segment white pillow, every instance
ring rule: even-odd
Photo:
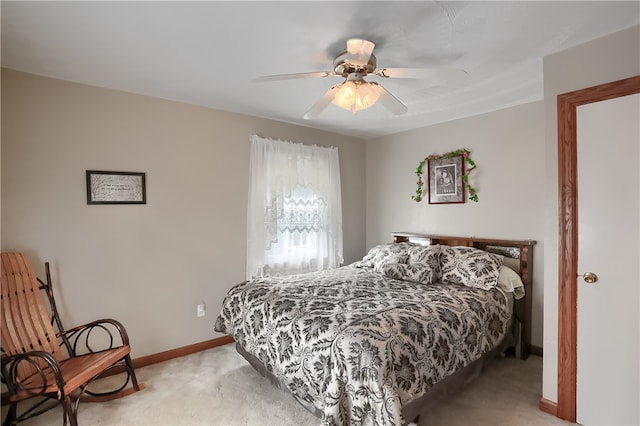
[[[516,273],[520,271],[520,259],[514,258],[505,257],[503,260],[503,264],[511,269],[516,272]]]
[[[523,283],[519,274],[512,269],[502,264],[498,278],[497,284],[499,288],[506,292],[512,292],[515,299],[522,299],[525,295],[525,288]]]

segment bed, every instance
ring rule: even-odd
[[[256,279],[236,285],[228,291],[215,326],[216,331],[229,334],[235,339],[237,349],[253,367],[275,384],[291,393],[304,407],[320,418],[323,425],[403,425],[415,419],[419,413],[477,376],[485,359],[513,346],[517,357],[526,358],[529,349],[533,241],[500,240],[399,233],[395,233],[393,242],[373,247],[362,260],[333,270],[282,277]]]

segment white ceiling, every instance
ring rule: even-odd
[[[83,2],[15,2],[1,1],[2,66],[41,75],[184,102],[332,131],[367,139],[537,100],[543,98],[542,57],[640,23],[640,1],[490,2],[392,1],[316,2],[222,1],[177,2]],[[331,104],[316,120],[303,120],[303,115],[339,77],[255,83],[252,79],[266,75],[332,70],[333,57],[345,50],[347,38],[363,38],[374,41],[378,67],[432,68],[444,66],[465,69],[469,75],[463,79],[443,83],[422,80],[367,78],[379,82],[409,107],[408,113],[395,117],[379,104],[354,115]]]

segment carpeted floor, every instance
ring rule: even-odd
[[[127,397],[104,403],[81,403],[79,410],[79,426],[98,425],[167,425],[260,425],[289,426],[319,425],[321,421],[309,413],[288,394],[272,386],[269,381],[258,374],[235,350],[234,344],[220,347],[146,367],[137,370],[139,380],[147,386],[145,390]],[[538,403],[540,398],[542,361],[540,357],[532,356],[526,361],[509,358],[497,358],[489,364],[481,376],[468,387],[438,406],[436,410],[420,414],[420,426],[463,426],[572,425],[538,410]],[[55,409],[21,424],[27,426],[61,425],[61,410]]]

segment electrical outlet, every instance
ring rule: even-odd
[[[197,317],[201,317],[205,316],[206,312],[206,306],[204,302],[202,302],[197,305],[197,313],[196,311]]]

